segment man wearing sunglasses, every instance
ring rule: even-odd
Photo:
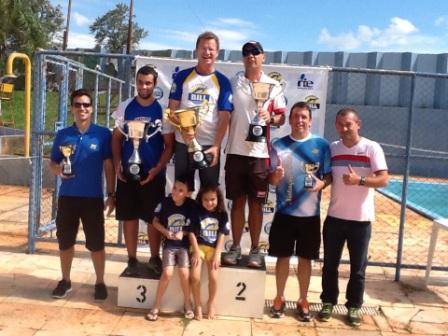
[[[114,196],[115,178],[111,152],[111,133],[107,128],[96,125],[91,122],[92,112],[92,99],[90,93],[83,89],[73,91],[71,98],[71,108],[74,118],[74,125],[60,130],[57,134],[52,147],[50,167],[51,171],[62,179],[58,194],[58,205],[56,219],[57,237],[59,245],[62,279],[52,293],[53,298],[64,298],[72,289],[71,285],[70,274],[79,222],[81,220],[86,240],[86,248],[90,251],[96,275],[96,280],[94,296],[95,300],[103,300],[107,298],[107,289],[104,283],[105,257],[104,242],[105,238],[104,225],[104,208],[108,209],[107,216],[114,210]],[[63,168],[65,159],[61,148],[71,148],[69,158],[71,165],[71,174]],[[108,197],[104,204],[102,171],[105,173]]]
[[[242,54],[245,71],[232,79],[232,85],[234,108],[231,119],[226,150],[227,154],[225,169],[226,197],[232,200],[231,219],[233,244],[228,254],[224,255],[223,262],[230,265],[236,265],[241,257],[241,250],[240,243],[245,222],[245,207],[247,201],[249,210],[248,221],[251,240],[251,247],[248,263],[249,267],[258,268],[262,266],[263,260],[258,247],[262,224],[262,207],[267,198],[269,165],[269,126],[266,142],[254,142],[246,141],[250,123],[256,115],[268,125],[279,126],[283,124],[285,119],[284,114],[286,106],[285,99],[279,83],[265,74],[262,70],[262,65],[265,60],[265,55],[262,45],[256,41],[249,41],[243,45]],[[251,82],[259,82],[270,83],[274,85],[270,97],[261,109],[258,109],[255,101],[252,96]]]

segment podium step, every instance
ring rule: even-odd
[[[238,265],[232,266],[222,266],[219,272],[218,281],[218,287],[216,301],[216,313],[219,315],[260,318],[263,317],[266,270],[265,263],[261,269],[246,268],[248,256],[243,256]],[[123,307],[139,308],[148,310],[153,306],[157,289],[159,278],[156,274],[149,270],[146,264],[139,263],[139,276],[126,276],[123,271],[118,280],[118,292],[117,305]],[[176,269],[162,300],[161,307],[161,312],[166,312],[183,311],[183,294],[180,285],[178,275]],[[201,276],[201,297],[203,305],[203,311],[206,312],[206,304],[208,296],[208,281],[207,266],[203,265]]]

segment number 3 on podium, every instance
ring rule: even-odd
[[[238,288],[240,288],[239,291],[236,296],[235,299],[239,301],[245,301],[246,299],[246,297],[242,295],[245,291],[247,287],[247,285],[243,282],[238,282],[236,286]]]
[[[138,295],[140,296],[136,297],[136,301],[140,303],[144,303],[146,300],[146,296],[147,290],[146,286],[142,285],[140,285],[137,287]]]

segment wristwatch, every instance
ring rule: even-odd
[[[360,186],[364,186],[366,183],[366,178],[365,176],[361,176],[360,179],[359,184]]]

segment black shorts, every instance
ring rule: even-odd
[[[60,196],[58,199],[58,206],[56,218],[57,236],[60,250],[63,251],[75,245],[80,219],[82,223],[86,241],[86,248],[90,251],[94,252],[103,250],[105,237],[104,224],[104,202],[102,198],[75,197],[69,196]]]
[[[276,213],[273,220],[269,235],[269,255],[277,257],[289,257],[293,255],[295,249],[295,255],[301,257],[308,259],[318,259],[321,239],[320,230],[320,216],[306,217],[298,217],[277,213]]]
[[[233,200],[244,195],[248,195],[254,199],[264,203],[266,201],[268,188],[268,173],[269,175],[268,159],[264,158],[257,158],[232,154],[228,154],[226,159],[225,170],[226,198]]]
[[[152,222],[155,207],[158,205],[165,196],[165,187],[166,181],[165,176],[158,176],[153,180],[141,186],[138,181],[130,181],[124,182],[117,179],[116,205],[116,220],[128,220],[141,219],[147,222]]]

